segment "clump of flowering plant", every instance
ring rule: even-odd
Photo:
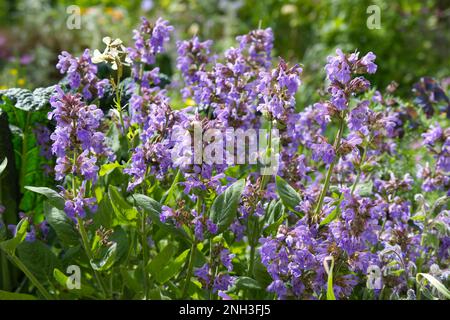
[[[426,107],[415,111],[416,118],[410,117],[409,106],[394,96],[394,84],[384,93],[374,90],[368,79],[382,64],[373,53],[345,53],[339,49],[325,61],[326,93],[312,106],[298,106],[296,96],[302,93],[303,66],[272,58],[273,34],[271,28],[254,30],[236,38],[236,45],[217,55],[213,41],[196,38],[176,42],[177,56],[174,60],[182,81],[169,83],[156,65],[158,55],[165,55],[174,27],[161,18],[153,22],[143,18],[133,37],[134,43],[128,48],[120,39],[104,38],[105,50],[85,51],[79,59],[63,51],[56,68],[67,77],[53,92],[48,115],[51,125],[40,124],[35,130],[42,155],[50,164],[55,157],[54,186],[28,186],[27,190],[45,196],[42,207],[22,215],[19,224],[6,227],[0,218],[0,247],[29,278],[34,288],[32,293],[42,298],[159,299],[448,299],[450,232],[449,225],[450,135],[448,118]],[[83,270],[80,288],[67,289],[65,270],[74,264]],[[415,89],[421,103],[437,100],[425,97],[428,91],[418,84]],[[98,78],[99,64],[110,71],[107,79]],[[30,257],[32,249],[41,256],[45,266]],[[443,89],[433,87],[433,92],[443,93]],[[0,217],[6,209],[0,205]]]

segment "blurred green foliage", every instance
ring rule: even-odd
[[[381,89],[394,80],[400,84],[398,92],[403,95],[409,94],[413,83],[425,75],[441,78],[450,76],[450,2],[443,0],[300,0],[262,0],[258,1],[248,0],[154,0],[132,1],[104,0],[22,0],[18,1],[4,0],[0,2],[0,36],[7,36],[12,47],[8,49],[16,56],[31,52],[35,57],[32,68],[27,72],[29,86],[47,85],[59,78],[54,68],[59,51],[64,50],[77,54],[85,47],[100,47],[101,38],[106,35],[122,38],[126,43],[131,41],[131,31],[139,22],[139,16],[144,15],[153,19],[161,16],[169,20],[176,28],[175,40],[187,38],[197,34],[202,38],[215,40],[218,51],[235,44],[234,37],[257,27],[271,27],[275,35],[275,55],[304,65],[303,86],[299,99],[301,105],[310,103],[318,98],[318,92],[312,91],[323,83],[326,56],[333,53],[337,46],[346,51],[360,50],[363,54],[371,50],[378,56],[379,71],[370,79]],[[82,26],[80,30],[69,30],[66,26],[66,8],[73,4],[80,5],[82,12]],[[367,10],[373,4],[380,8],[380,29],[368,29],[367,20],[372,13]],[[175,45],[173,41],[169,55],[174,68]]]

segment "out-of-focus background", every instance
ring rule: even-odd
[[[107,35],[118,38],[131,45],[132,30],[139,24],[139,16],[145,16],[154,20],[160,16],[170,21],[176,30],[166,57],[162,61],[169,73],[175,66],[175,40],[184,39],[197,35],[201,38],[214,40],[217,53],[236,44],[235,37],[258,27],[272,27],[275,37],[275,55],[304,65],[303,85],[299,99],[304,104],[313,102],[324,78],[323,67],[326,61],[326,56],[333,53],[337,46],[349,52],[357,49],[363,53],[372,51],[377,55],[378,73],[369,79],[381,89],[393,81],[399,82],[398,94],[409,94],[413,83],[423,76],[442,78],[450,76],[450,2],[446,0],[287,0],[146,0],[139,1],[95,0],[70,1],[66,0],[0,0],[0,89],[12,87],[32,88],[49,85],[59,80],[60,76],[54,66],[60,51],[65,50],[75,55],[80,54],[84,48],[102,48],[101,39]],[[72,5],[79,5],[81,16],[80,29],[71,29],[66,26],[70,15],[66,9]],[[378,26],[374,27],[373,5],[379,12]]]

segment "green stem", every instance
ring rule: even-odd
[[[82,241],[83,246],[87,256],[89,260],[89,264],[99,285],[104,294],[105,297],[108,297],[106,287],[97,271],[92,267],[91,262],[93,259],[92,254],[90,249],[87,235],[82,219],[79,217],[77,217],[78,227]]]
[[[336,156],[330,165],[327,172],[326,177],[324,184],[324,186],[319,197],[319,199],[315,210],[314,217],[318,217],[322,208],[323,202],[326,194],[327,194],[329,187],[332,174],[335,165],[337,160],[337,156]],[[339,129],[335,138],[334,145],[335,151],[339,147],[342,137],[344,129],[345,120],[345,115],[343,115],[340,120],[340,124]]]
[[[19,258],[12,254],[13,255],[9,255],[9,257],[14,264],[28,277],[33,284],[46,300],[51,300],[55,299],[52,296],[39,281],[22,262]]]
[[[193,241],[190,253],[189,262],[187,273],[187,276],[184,285],[182,295],[182,299],[185,299],[187,296],[189,288],[190,282],[193,273],[194,261],[195,257],[196,245],[197,244],[195,239],[194,237],[194,241]]]
[[[257,230],[258,226],[258,220],[252,213],[248,219],[250,220],[248,224],[251,228],[249,228],[249,235],[250,253],[249,262],[248,275],[252,278],[253,273],[256,250],[255,238],[258,234]],[[269,137],[268,146],[266,154],[267,158],[271,156],[272,138],[272,134],[273,122],[271,119],[269,122]],[[266,185],[270,179],[271,175],[263,175],[261,181],[260,188],[261,194],[265,189]]]
[[[146,270],[148,258],[148,248],[146,234],[146,217],[145,213],[142,213],[142,219],[141,224],[142,224],[141,228],[142,236],[142,241],[143,259],[142,263],[143,273],[144,296],[144,300],[147,300],[148,291],[149,287],[148,282],[148,274]]]

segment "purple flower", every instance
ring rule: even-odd
[[[100,80],[97,76],[97,66],[92,63],[89,49],[86,49],[80,58],[75,58],[67,52],[64,51],[58,56],[59,60],[56,67],[60,72],[62,74],[67,74],[70,88],[74,90],[79,90],[83,95],[85,99],[89,100],[97,97],[101,98],[103,95],[105,87],[109,84],[108,80]]]
[[[364,101],[358,104],[355,108],[351,110],[349,117],[349,121],[348,125],[351,130],[360,130],[366,123],[368,119],[368,110],[369,102],[368,100],[364,100]]]
[[[233,270],[232,259],[233,259],[235,255],[230,253],[228,249],[223,249],[220,253],[220,259],[222,263],[227,269],[229,272]]]
[[[375,54],[371,53],[373,52],[368,52],[360,61],[360,63],[366,67],[366,72],[371,74],[375,73],[377,69],[377,65],[373,62],[376,58]]]
[[[311,147],[313,153],[312,158],[314,161],[318,161],[322,160],[323,162],[327,164],[331,164],[334,160],[335,156],[335,151],[333,147],[329,144],[325,142],[324,142],[316,144],[312,144]]]

